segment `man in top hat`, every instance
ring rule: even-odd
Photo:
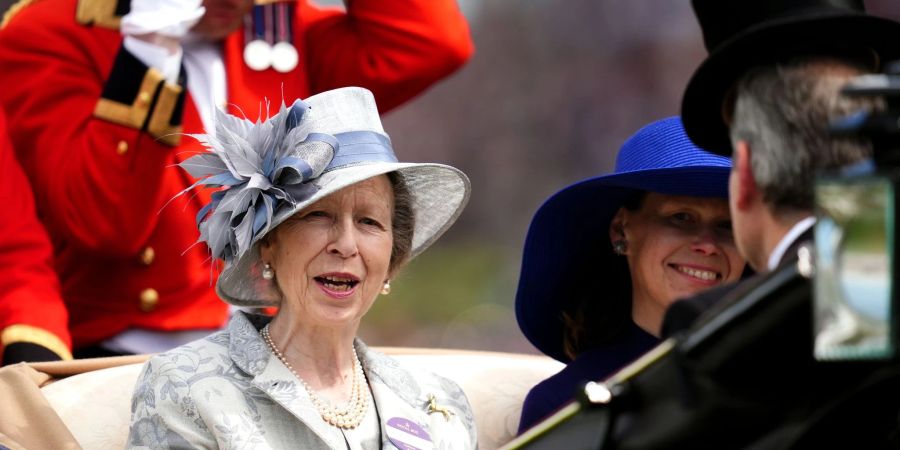
[[[769,273],[796,261],[799,246],[812,238],[814,176],[819,172],[838,169],[872,156],[870,143],[859,140],[832,137],[828,130],[830,122],[871,105],[866,101],[847,98],[839,93],[844,84],[858,75],[879,70],[883,64],[900,56],[900,23],[866,14],[861,0],[693,0],[693,6],[701,26],[709,55],[690,80],[683,99],[682,114],[688,136],[701,148],[734,159],[729,185],[732,222],[739,251],[760,276],[734,285],[713,290],[671,305],[664,320],[663,333],[668,336],[691,325],[699,315],[723,298],[734,300],[761,283]]]
[[[72,339],[76,356],[155,352],[173,347],[223,326],[229,312],[212,288],[215,268],[204,245],[195,245],[194,219],[208,199],[205,194],[168,201],[192,184],[190,179],[172,167],[202,148],[182,135],[213,128],[214,107],[222,107],[255,121],[276,113],[281,103],[342,86],[362,86],[372,91],[382,112],[403,103],[460,67],[473,52],[467,26],[454,0],[353,0],[346,11],[316,7],[306,0],[281,2],[238,0],[45,0],[38,2],[22,1],[11,9],[0,30],[0,105],[8,114],[12,140],[19,159],[33,186],[40,216],[51,235],[65,302],[29,305],[31,316],[69,314],[69,330],[52,330],[33,322],[34,330],[54,333],[62,343]],[[35,351],[33,359],[47,359]]]

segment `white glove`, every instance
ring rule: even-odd
[[[202,5],[202,0],[131,0],[131,11],[122,17],[120,29],[121,33],[127,36],[134,36],[154,34],[177,39],[183,38],[205,13],[205,9]]]

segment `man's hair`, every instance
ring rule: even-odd
[[[764,200],[776,213],[795,211],[811,211],[813,207],[813,183],[815,175],[822,170],[836,169],[869,157],[873,152],[868,140],[832,137],[828,130],[829,122],[861,109],[877,107],[878,103],[868,99],[850,98],[840,94],[840,90],[852,77],[867,72],[862,66],[850,60],[819,56],[793,59],[784,63],[756,68],[743,75],[736,87],[733,118],[730,128],[731,140],[734,145],[740,140],[747,141],[751,149],[751,168]]]

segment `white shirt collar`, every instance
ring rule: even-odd
[[[815,216],[809,216],[799,221],[790,229],[776,246],[771,253],[768,260],[768,268],[770,271],[776,269],[788,248],[791,246],[798,237],[809,229],[815,224],[816,220]]]

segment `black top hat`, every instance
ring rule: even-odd
[[[797,56],[821,54],[851,55],[871,62],[871,70],[880,70],[880,65],[900,56],[900,23],[888,19],[867,15],[861,0],[693,0],[692,4],[701,26],[709,55],[696,71],[689,82],[682,101],[682,119],[688,135],[698,146],[712,152],[728,156],[732,152],[727,126],[723,117],[723,104],[730,90],[739,77],[754,66],[776,62]]]

